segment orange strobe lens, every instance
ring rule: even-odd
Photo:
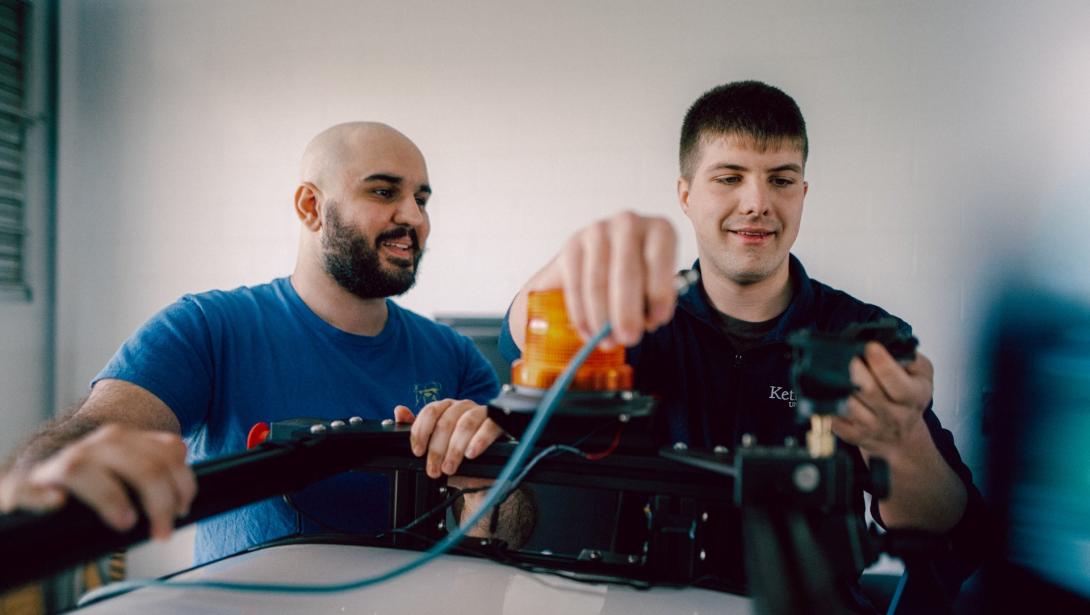
[[[528,298],[528,318],[526,332],[525,351],[522,358],[512,365],[512,382],[516,385],[541,389],[551,386],[584,342],[569,323],[562,290],[530,291]],[[625,352],[623,347],[616,347],[608,351],[595,348],[577,372],[571,386],[571,390],[592,391],[609,391],[630,390],[632,386],[632,368],[624,362]]]

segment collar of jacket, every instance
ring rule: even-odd
[[[792,286],[792,296],[791,301],[774,328],[764,339],[764,343],[784,341],[789,332],[802,328],[810,324],[815,297],[814,285],[799,260],[792,253],[789,257],[789,282]],[[699,288],[692,288],[679,299],[678,306],[697,319],[718,330],[720,326],[714,307],[709,302],[701,280]],[[691,267],[700,271],[700,263],[698,258]]]

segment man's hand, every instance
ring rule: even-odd
[[[50,457],[29,467],[13,469],[0,479],[0,513],[20,509],[44,512],[61,506],[70,493],[98,513],[103,522],[119,531],[130,530],[137,520],[137,505],[147,514],[152,538],[165,539],[169,537],[176,518],[186,515],[197,490],[195,477],[185,462],[186,447],[179,436],[166,432],[139,430],[119,424],[106,424],[66,446]],[[125,489],[130,490],[139,502],[133,502]]]
[[[941,455],[922,416],[933,398],[933,366],[927,357],[918,353],[914,361],[902,367],[879,343],[871,342],[866,345],[863,358],[853,358],[850,368],[852,381],[859,388],[847,401],[845,416],[833,418],[833,432],[843,440],[857,446],[867,463],[875,455],[889,462],[890,480],[890,496],[878,502],[882,520],[889,528],[912,528],[938,532],[947,531],[956,524],[964,512],[967,500],[967,492],[964,484]]]
[[[852,382],[859,388],[847,401],[844,415],[833,419],[833,431],[841,439],[860,448],[864,455],[877,455],[889,459],[902,452],[920,437],[920,430],[928,431],[921,418],[933,396],[933,365],[927,357],[919,353],[914,361],[904,366],[894,359],[882,345],[871,341],[865,348],[863,358],[855,357],[849,367]]]
[[[641,216],[631,212],[624,212],[585,227],[570,237],[556,257],[523,287],[512,306],[510,320],[511,334],[521,349],[524,345],[528,291],[563,288],[568,315],[573,328],[585,338],[590,338],[609,321],[613,332],[605,344],[635,345],[643,334],[664,324],[672,318],[676,300],[673,277],[676,272],[677,237],[673,227],[665,218]]]
[[[434,479],[444,475],[454,475],[464,458],[475,459],[504,432],[497,424],[487,418],[487,409],[470,400],[457,400],[445,399],[430,403],[423,408],[417,417],[405,406],[397,406],[394,411],[395,420],[400,423],[412,423],[410,442],[413,454],[419,457],[427,453],[426,474]]]

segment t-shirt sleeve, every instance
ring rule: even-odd
[[[92,384],[104,379],[119,379],[138,385],[154,394],[172,410],[178,419],[183,435],[188,436],[204,422],[211,402],[214,374],[213,350],[208,325],[203,311],[190,296],[186,296],[157,314],[127,339],[99,374],[93,379]]]
[[[464,336],[459,338],[462,346],[462,376],[458,398],[472,400],[479,404],[486,404],[497,396],[499,389],[499,381],[493,368],[473,342]]]

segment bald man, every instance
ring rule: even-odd
[[[257,286],[187,295],[160,312],[129,338],[92,382],[90,394],[72,415],[46,428],[19,453],[0,482],[0,509],[50,509],[71,495],[91,505],[108,525],[124,531],[136,522],[138,507],[147,513],[154,538],[168,537],[175,518],[185,514],[197,488],[185,460],[193,461],[242,450],[252,424],[301,416],[413,420],[412,449],[426,457],[430,476],[453,474],[464,455],[475,456],[503,432],[486,417],[482,404],[497,393],[498,382],[490,366],[468,338],[398,306],[390,298],[412,287],[430,230],[427,206],[431,193],[424,156],[406,136],[384,124],[358,122],[333,126],[315,137],[306,148],[293,206],[302,228],[293,275]],[[196,543],[195,562],[209,561],[288,534],[337,530],[370,533],[387,529],[387,484],[383,476],[351,473],[325,480],[293,495],[291,504],[278,497],[200,523]]]

